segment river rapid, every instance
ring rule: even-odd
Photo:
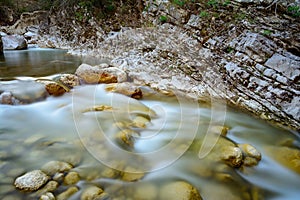
[[[0,105],[0,199],[39,199],[38,192],[22,192],[14,187],[15,179],[26,172],[41,168],[50,161],[63,161],[72,164],[71,171],[79,173],[80,180],[73,184],[63,183],[52,193],[56,195],[73,186],[79,190],[68,198],[72,200],[82,199],[82,191],[92,186],[102,188],[107,195],[104,199],[163,199],[170,198],[167,185],[179,181],[185,182],[196,188],[203,199],[211,200],[216,199],[288,199],[293,200],[299,198],[300,172],[300,143],[299,132],[281,129],[228,106],[221,102],[213,102],[208,103],[185,99],[183,94],[176,91],[161,93],[142,85],[143,98],[139,101],[120,94],[110,93],[105,90],[105,84],[76,86],[70,92],[58,97],[49,97],[44,101],[19,106]],[[16,81],[61,73],[73,73],[84,58],[70,57],[60,50],[49,50],[35,49],[33,50],[6,52],[0,64],[0,84],[4,84],[13,77]],[[222,159],[222,155],[228,146],[236,146],[240,144],[250,144],[261,153],[261,160],[255,165],[233,167]]]

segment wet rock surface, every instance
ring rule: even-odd
[[[43,100],[47,97],[47,93],[43,84],[35,82],[36,81],[23,81],[15,80],[17,81],[5,82],[1,82],[0,85],[0,103],[5,104],[16,105],[21,104],[25,104]]]
[[[193,186],[186,182],[182,181],[177,181],[179,182],[175,182],[167,184],[165,186],[161,188],[160,195],[160,199],[165,199],[184,200],[200,200],[202,199],[199,193],[196,188],[193,187]]]
[[[140,86],[136,85],[133,84],[128,82],[123,82],[125,83],[109,84],[105,87],[106,91],[111,92],[118,93],[131,97],[135,99],[141,99],[143,97],[142,90],[141,91]]]
[[[104,64],[102,65],[95,66],[91,66],[87,64],[81,64],[77,69],[75,73],[79,78],[82,84],[88,84],[108,83],[112,83],[123,82],[127,80],[127,76],[125,72],[118,68],[109,66]]]
[[[164,90],[168,89],[184,91],[188,96],[205,99],[212,97],[224,99],[230,104],[253,113],[257,116],[283,126],[288,126],[298,130],[300,125],[299,96],[299,58],[300,47],[298,30],[300,25],[297,17],[287,16],[294,14],[286,10],[290,6],[296,6],[300,3],[294,0],[273,2],[269,1],[249,1],[240,0],[219,4],[213,8],[201,3],[185,3],[166,1],[143,1],[144,10],[141,14],[144,22],[153,24],[149,27],[135,28],[123,28],[110,34],[105,34],[102,28],[94,18],[87,21],[86,28],[75,21],[60,21],[68,16],[68,13],[61,13],[61,19],[56,19],[49,14],[49,21],[42,21],[48,13],[41,12],[25,13],[21,16],[21,21],[17,23],[8,30],[19,30],[18,34],[23,33],[24,27],[32,27],[27,30],[40,34],[38,41],[42,46],[68,48],[73,50],[69,52],[76,54],[110,58],[113,66],[92,66],[83,65],[79,67],[76,73],[79,77],[81,82],[89,84],[123,82],[127,80],[122,70],[128,74],[129,79],[136,83],[149,85],[153,88]],[[70,39],[59,30],[60,25],[74,29],[77,35]],[[202,12],[203,8],[208,9],[208,13]],[[163,15],[167,20],[160,20]],[[272,14],[273,8],[276,15]]]
[[[37,190],[45,184],[49,179],[49,177],[44,173],[40,170],[35,170],[24,174],[24,175],[17,178],[14,183],[17,188],[21,190],[29,191],[33,191]]]
[[[27,46],[27,42],[24,37],[25,36],[19,35],[7,35],[3,37],[2,36],[3,48],[5,50],[18,50],[27,49],[28,45]]]

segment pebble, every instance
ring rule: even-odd
[[[52,180],[48,182],[44,187],[37,191],[35,195],[33,196],[41,196],[39,195],[45,194],[49,192],[53,192],[59,187],[59,183],[55,181]]]
[[[166,199],[179,200],[202,200],[202,199],[197,189],[190,184],[184,181],[177,181],[175,182],[169,183],[163,186],[160,191],[159,196],[160,198],[158,199],[168,200]]]
[[[104,191],[100,188],[96,186],[92,186],[87,188],[82,192],[81,196],[81,200],[91,200],[100,199],[100,196]]]
[[[55,200],[55,195],[54,197],[53,193],[48,192],[46,193],[45,194],[41,196],[39,200]]]
[[[74,186],[67,189],[67,190],[63,192],[58,195],[57,196],[56,200],[65,200],[69,199],[72,195],[79,191],[80,190],[76,187]]]
[[[75,184],[80,180],[80,176],[79,175],[77,172],[70,172],[65,176],[64,180],[64,184],[67,185],[71,185]]]
[[[240,144],[238,145],[245,155],[256,159],[259,161],[261,160],[261,153],[253,146],[249,144]]]
[[[47,174],[51,176],[59,172],[64,172],[68,171],[74,167],[70,164],[65,162],[59,161],[51,161],[42,166],[41,170]]]
[[[243,160],[243,156],[242,152],[240,148],[231,146],[224,147],[221,153],[221,156],[220,156],[222,160],[223,160],[229,165],[233,167],[240,167],[242,164]]]
[[[42,187],[49,179],[49,176],[48,176],[43,172],[40,170],[34,170],[32,171],[27,173],[22,176],[21,176],[16,179],[14,184],[18,189],[28,191],[35,191]]]

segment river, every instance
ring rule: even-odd
[[[105,85],[76,86],[71,92],[59,97],[49,97],[44,101],[19,106],[0,105],[0,199],[39,199],[32,193],[19,191],[12,185],[17,177],[31,170],[40,169],[49,161],[63,161],[73,164],[73,171],[79,174],[81,180],[71,185],[79,190],[68,199],[74,200],[79,199],[86,188],[93,186],[101,187],[107,195],[107,199],[169,199],[167,185],[177,181],[183,181],[192,185],[197,189],[203,199],[246,199],[293,200],[299,198],[300,174],[300,134],[294,131],[278,128],[219,102],[205,103],[186,99],[174,90],[174,95],[161,94],[145,86],[141,88],[145,94],[142,100],[137,100],[118,94],[105,92]],[[47,76],[62,73],[73,73],[84,58],[71,56],[62,50],[29,49],[31,50],[5,52],[0,64],[0,84],[6,83],[6,79]],[[250,144],[260,152],[262,157],[256,166],[247,166],[233,167],[226,164],[219,157],[228,146],[236,146],[240,144]],[[53,193],[57,195],[71,186],[70,185],[62,183]],[[226,136],[216,134],[221,130],[227,130]]]

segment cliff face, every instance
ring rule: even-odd
[[[43,26],[39,25],[39,36],[36,42],[42,46],[61,48],[69,48],[71,53],[92,55],[97,57],[109,57],[114,65],[126,71],[134,82],[150,85],[154,88],[163,90],[170,89],[184,92],[188,95],[199,98],[219,98],[236,107],[247,110],[264,119],[300,130],[300,32],[298,1],[262,1],[256,1],[245,3],[241,0],[235,1],[219,1],[214,3],[185,1],[143,1],[143,9],[137,10],[131,15],[130,12],[123,16],[116,12],[114,17],[106,18],[105,23],[93,16],[88,16],[89,13],[81,13],[83,18],[79,18],[65,10],[61,12],[55,11],[50,14]],[[122,17],[129,21],[129,16],[136,20],[130,27],[123,27],[121,21]],[[76,7],[75,13],[80,13],[82,8]],[[118,23],[113,23],[117,19]]]

